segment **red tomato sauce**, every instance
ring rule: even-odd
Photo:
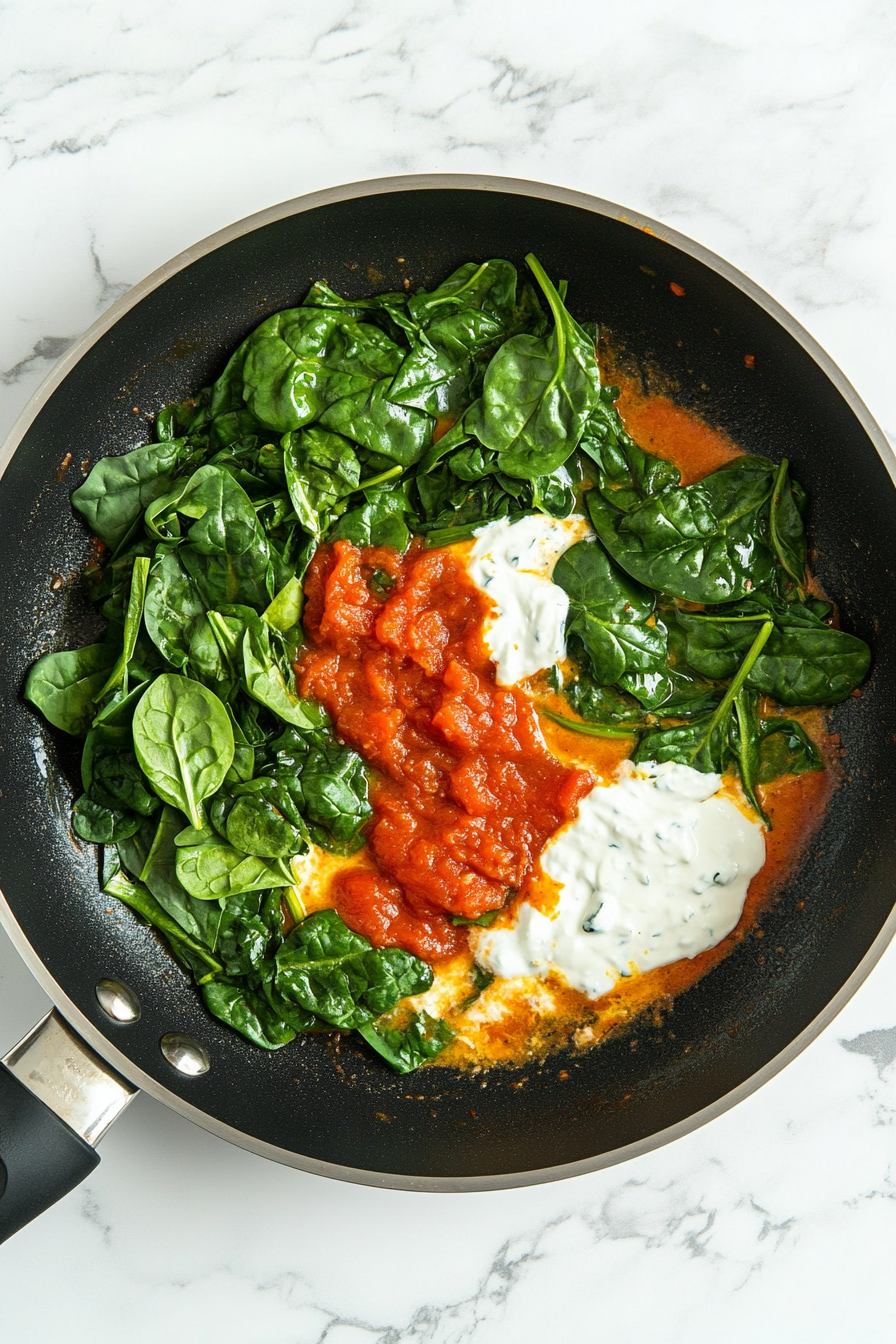
[[[497,687],[494,668],[481,637],[490,605],[451,550],[426,551],[418,542],[403,556],[388,548],[359,548],[342,539],[317,551],[306,579],[305,629],[309,641],[296,667],[300,693],[325,705],[340,737],[352,745],[372,768],[372,817],[366,836],[371,865],[337,875],[331,896],[345,923],[378,946],[398,945],[430,961],[454,955],[466,945],[465,929],[454,925],[451,917],[474,919],[505,904],[511,891],[523,885],[550,835],[576,815],[577,803],[594,784],[590,773],[555,760],[545,746],[532,702],[520,690]]]

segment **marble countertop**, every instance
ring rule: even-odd
[[[266,205],[335,183],[409,171],[477,171],[549,181],[600,195],[659,218],[728,258],[794,312],[845,371],[891,438],[896,430],[896,385],[891,370],[896,291],[892,249],[895,10],[874,0],[757,0],[753,2],[556,0],[549,8],[529,0],[339,0],[238,3],[233,0],[94,0],[88,7],[63,0],[8,0],[0,12],[0,257],[0,433],[4,434],[55,361],[117,295],[188,244]],[[92,1178],[0,1251],[0,1331],[15,1344],[79,1344],[113,1334],[137,1344],[202,1340],[222,1344],[527,1344],[554,1338],[599,1340],[628,1328],[663,1344],[751,1344],[758,1332],[789,1344],[826,1344],[848,1333],[873,1344],[894,1338],[893,1249],[896,1244],[896,947],[892,947],[843,1013],[791,1066],[737,1108],[687,1138],[620,1167],[546,1187],[468,1196],[419,1195],[338,1184],[273,1165],[215,1139],[143,1095],[102,1142],[102,1162]],[[0,1054],[31,1026],[46,1006],[42,993],[0,935]]]

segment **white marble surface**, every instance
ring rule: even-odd
[[[895,10],[883,0],[755,0],[749,6],[727,0],[552,0],[344,0],[185,0],[8,0],[0,9],[0,265],[0,427],[4,433],[59,354],[118,294],[181,248],[255,209],[325,185],[391,173],[434,170],[495,172],[576,186],[655,215],[728,257],[795,312],[846,371],[885,428],[896,432],[896,388],[891,371],[896,285],[892,248]],[[420,1196],[340,1185],[272,1165],[216,1140],[142,1096],[104,1142],[97,1174],[0,1252],[0,1332],[16,1344],[106,1339],[238,1344],[529,1344],[555,1338],[594,1341],[628,1330],[660,1344],[772,1341],[824,1344],[852,1335],[872,1344],[894,1338],[893,1254],[896,1249],[896,948],[891,950],[840,1018],[790,1068],[734,1111],[680,1142],[625,1166],[545,1188],[463,1197]],[[0,1051],[9,1047],[40,1014],[44,998],[5,940],[0,940]]]

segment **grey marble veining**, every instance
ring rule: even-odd
[[[0,431],[6,431],[52,364],[120,293],[185,246],[253,210],[326,185],[392,173],[437,170],[503,173],[578,187],[656,216],[727,256],[791,309],[839,362],[891,436],[896,435],[896,389],[891,370],[896,291],[893,245],[896,9],[878,0],[732,3],[491,0],[360,0],[356,3],[96,0],[88,6],[9,0],[0,10]],[[625,1166],[552,1186],[468,1197],[413,1195],[331,1183],[268,1163],[221,1143],[142,1096],[103,1142],[101,1166],[86,1184],[0,1251],[0,1329],[17,1344],[80,1344],[113,1332],[133,1344],[212,1340],[218,1344],[528,1344],[560,1337],[590,1342],[627,1329],[664,1344],[752,1344],[756,1337],[827,1344],[848,1335],[879,1344],[894,1338],[893,1252],[896,1247],[896,952],[892,949],[836,1022],[783,1074],[708,1128]],[[0,940],[0,1047],[6,1048],[38,1018],[44,998],[4,939]]]

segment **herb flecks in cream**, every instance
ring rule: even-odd
[[[478,936],[477,961],[501,977],[545,975],[552,969],[560,971],[572,987],[594,998],[608,991],[622,977],[692,957],[716,945],[738,924],[750,882],[765,860],[764,828],[719,794],[722,778],[673,763],[633,765],[626,762],[616,783],[594,789],[580,803],[578,817],[549,841],[541,860],[544,872],[561,886],[559,900],[550,917],[524,903],[514,927],[491,929]]]

